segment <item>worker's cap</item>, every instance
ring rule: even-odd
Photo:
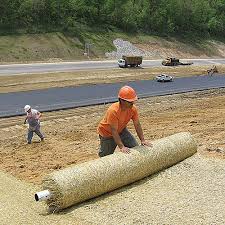
[[[129,102],[133,102],[137,100],[138,99],[136,93],[134,89],[129,86],[124,86],[119,90],[118,97],[119,98]]]
[[[26,112],[28,112],[31,108],[31,106],[29,105],[25,105],[24,110]]]

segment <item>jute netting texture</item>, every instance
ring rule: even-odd
[[[132,149],[130,154],[125,154],[120,152],[101,158],[94,160],[59,171],[54,172],[46,177],[43,182],[43,189],[51,191],[51,198],[47,201],[47,205],[55,210],[60,210],[75,204],[100,195],[136,181],[153,174],[163,169],[171,166],[181,161],[197,152],[197,144],[189,132],[182,132],[157,140],[153,142],[153,147],[151,148],[143,146],[138,146]]]

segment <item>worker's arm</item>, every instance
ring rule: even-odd
[[[138,120],[134,120],[133,123],[137,134],[141,142],[141,145],[143,145],[147,146],[152,147],[152,143],[148,141],[145,140],[143,132],[139,119]]]
[[[26,124],[27,118],[27,116],[24,121],[24,124]]]
[[[113,135],[114,140],[118,146],[121,152],[126,153],[130,153],[130,149],[124,146],[119,135],[117,131],[117,128],[115,126],[111,125],[112,137]]]
[[[37,112],[37,119],[41,119],[39,118],[43,115],[39,112]]]

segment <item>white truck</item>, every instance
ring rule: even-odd
[[[142,64],[142,56],[127,56],[123,55],[121,59],[118,60],[118,66],[121,68],[133,67],[137,67]]]

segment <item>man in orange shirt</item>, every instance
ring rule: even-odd
[[[97,129],[100,139],[100,143],[99,156],[102,157],[108,155],[113,154],[117,145],[122,153],[130,153],[130,148],[137,146],[138,144],[136,140],[126,127],[129,121],[132,120],[136,131],[142,145],[145,145],[151,147],[152,145],[151,143],[146,141],[143,134],[142,128],[140,123],[137,109],[134,103],[137,99],[137,95],[133,88],[129,86],[125,86],[120,89],[118,94],[119,102],[113,103],[108,109],[104,117],[99,124]]]

